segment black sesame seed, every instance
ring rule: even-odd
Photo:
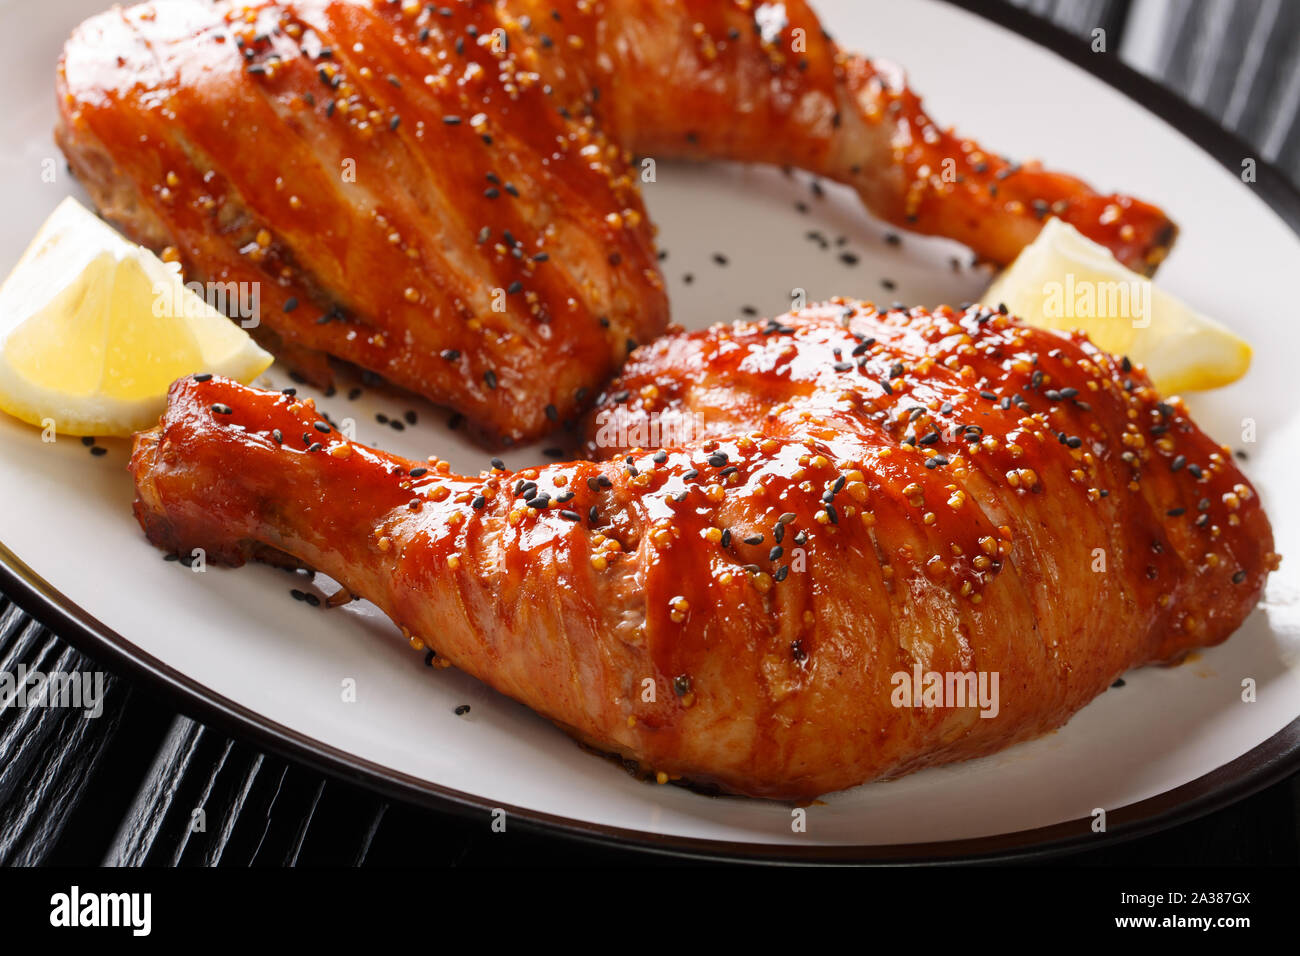
[[[211,406],[212,413],[223,415],[229,415],[233,413],[230,406],[220,403],[216,403]]]

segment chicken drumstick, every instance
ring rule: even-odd
[[[512,441],[535,437],[578,415],[632,349],[664,331],[669,310],[633,156],[716,158],[788,164],[852,185],[876,215],[907,228],[959,239],[991,262],[1008,263],[1053,214],[1071,223],[1140,272],[1154,269],[1173,240],[1175,228],[1159,209],[1127,197],[1099,195],[1077,179],[1006,161],[935,126],[893,69],[838,50],[803,0],[775,4],[722,0],[450,0],[436,5],[404,0],[302,0],[298,2],[174,0],[111,10],[84,22],[69,40],[58,68],[59,144],[101,211],[137,240],[180,260],[192,281],[259,284],[261,311],[257,334],[272,351],[321,385],[331,375],[325,356],[338,357],[464,414],[489,435]]]
[[[178,380],[160,426],[137,436],[131,465],[137,485],[136,514],[152,542],[170,550],[207,549],[208,560],[237,564],[251,558],[305,563],[373,602],[443,658],[538,711],[582,740],[656,772],[748,795],[801,799],[940,763],[983,755],[1057,727],[1133,665],[1169,661],[1228,637],[1254,606],[1276,561],[1268,519],[1228,452],[1197,429],[1180,403],[1160,401],[1144,373],[1076,338],[1028,327],[988,309],[877,313],[866,304],[838,301],[773,320],[670,336],[636,352],[624,376],[607,391],[591,427],[592,449],[606,459],[458,477],[443,464],[413,462],[347,441],[321,421],[309,401],[206,377]],[[994,706],[898,706],[899,674],[997,675]],[[653,452],[620,444],[674,419],[678,442]]]

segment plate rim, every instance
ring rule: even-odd
[[[481,797],[437,784],[342,750],[265,717],[208,688],[147,653],[54,588],[0,541],[0,592],[56,635],[99,663],[162,696],[189,717],[334,777],[401,801],[464,817],[501,810],[527,831],[623,849],[695,859],[792,864],[820,863],[939,864],[1041,859],[1114,844],[1190,821],[1251,795],[1300,769],[1300,717],[1258,745],[1205,775],[1138,802],[1108,811],[1106,832],[1093,834],[1089,818],[970,839],[901,844],[815,845],[747,843],[675,836],[592,823],[511,805],[494,804]],[[1229,170],[1237,171],[1241,159],[1258,152],[1188,101],[1123,63],[1117,56],[1098,58],[1084,40],[1023,10],[992,0],[942,0],[1029,40],[1086,71],[1170,125]],[[1300,192],[1273,163],[1257,156],[1255,190],[1272,210],[1300,237]]]

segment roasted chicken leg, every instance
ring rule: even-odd
[[[276,560],[318,568],[379,607],[437,654],[565,727],[581,740],[663,775],[754,796],[802,799],[933,764],[978,756],[1056,728],[1133,665],[1176,661],[1192,649],[1226,640],[1255,604],[1277,559],[1261,502],[1228,453],[1194,426],[1181,403],[1160,401],[1143,372],[1075,337],[1029,328],[988,309],[877,313],[865,304],[838,301],[777,319],[670,336],[638,351],[591,421],[592,450],[605,459],[458,477],[443,463],[415,463],[347,441],[320,419],[310,401],[214,379],[177,381],[159,427],[137,436],[131,464],[137,488],[136,514],[150,539],[165,549],[205,548],[210,561]],[[996,707],[898,705],[898,674],[998,675]],[[671,422],[670,447],[640,450],[651,434],[663,440]]]
[[[988,260],[1005,264],[1036,235],[1047,215],[1059,215],[1141,272],[1155,269],[1176,230],[1159,209],[1123,196],[1103,196],[1071,177],[1010,163],[934,126],[894,69],[838,50],[802,0],[778,4],[701,0],[453,0],[427,6],[410,0],[304,0],[296,3],[173,0],[110,10],[79,26],[58,66],[59,144],[101,211],[135,238],[181,261],[190,280],[260,284],[261,339],[283,359],[323,385],[333,355],[465,414],[490,434],[510,441],[532,437],[576,416],[634,347],[665,330],[667,302],[632,158],[711,157],[794,165],[853,186],[876,215],[910,229],[957,238]]]

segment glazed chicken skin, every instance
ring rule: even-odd
[[[1104,354],[1082,339],[1029,328],[988,309],[876,313],[868,304],[838,301],[777,319],[670,336],[637,351],[590,421],[591,450],[604,459],[458,477],[444,463],[408,461],[346,440],[319,418],[310,401],[214,379],[177,381],[159,427],[137,436],[132,460],[139,522],[156,545],[235,565],[256,558],[317,568],[382,608],[414,642],[558,723],[584,742],[661,776],[751,796],[800,799],[993,751],[1057,727],[1132,666],[1169,661],[1228,638],[1254,606],[1276,561],[1268,518],[1229,453],[1198,430],[1179,401],[1162,402],[1141,370]],[[979,706],[896,707],[896,675],[920,672],[998,674],[997,714],[982,718]],[[671,448],[627,447],[676,417]]]
[[[383,0],[305,0],[295,3],[178,1],[112,9],[80,25],[58,66],[59,145],[102,213],[136,239],[181,262],[188,280],[260,284],[260,341],[318,385],[330,380],[330,355],[463,413],[488,436],[508,442],[537,436],[576,417],[633,348],[663,332],[669,313],[634,156],[716,158],[792,165],[853,186],[874,214],[901,227],[959,239],[992,263],[1007,263],[1035,236],[1048,214],[1067,220],[1139,272],[1155,269],[1176,233],[1161,211],[1129,197],[1099,195],[1077,179],[1006,161],[933,125],[894,68],[837,50],[802,0],[779,4],[698,0],[449,0],[441,6]]]

